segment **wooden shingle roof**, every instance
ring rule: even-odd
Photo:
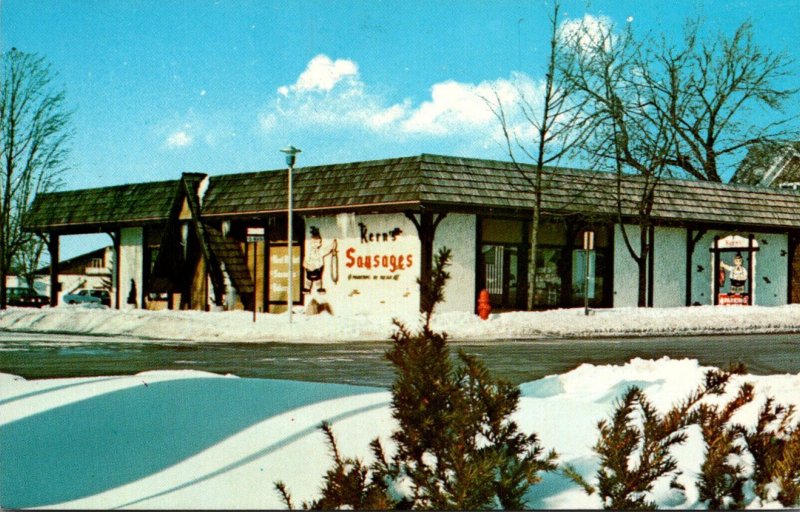
[[[298,168],[293,171],[293,195],[294,207],[297,211],[360,207],[379,205],[386,206],[392,204],[418,204],[420,200],[420,157]],[[212,177],[203,202],[203,216],[210,216],[252,215],[287,210],[287,171],[281,170],[218,176]]]
[[[31,231],[59,230],[85,233],[99,230],[98,227],[108,228],[116,226],[135,225],[163,222],[167,219],[176,194],[179,180],[133,184],[101,188],[57,192],[38,195],[25,219],[25,229]]]
[[[527,211],[532,208],[534,196],[525,174],[532,178],[534,167],[504,162],[430,155],[412,157],[298,168],[293,173],[294,210],[303,213],[321,213],[346,210],[395,211],[425,207],[478,212],[511,210]],[[657,189],[653,217],[662,222],[723,224],[787,229],[800,227],[800,194],[789,190],[682,180],[663,180]],[[37,199],[27,229],[76,223],[81,226],[100,223],[134,224],[149,219],[166,219],[179,181],[174,181],[44,195]],[[202,217],[208,220],[261,215],[286,211],[287,172],[282,170],[212,176],[202,202]],[[545,178],[544,211],[554,213],[589,213],[612,215],[616,214],[616,178],[613,174],[567,169],[550,169]],[[623,215],[634,216],[642,185],[640,178],[630,177],[621,184]],[[72,215],[66,203],[91,205]]]

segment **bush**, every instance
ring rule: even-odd
[[[753,478],[757,495],[764,501],[778,500],[783,506],[790,507],[800,505],[800,421],[792,425],[795,412],[794,406],[777,405],[772,397],[768,397],[760,411],[758,420],[754,429],[750,430],[738,427],[754,460]]]
[[[597,473],[597,489],[587,486],[585,482],[579,481],[588,492],[597,491],[603,500],[604,507],[610,509],[655,509],[655,503],[648,498],[657,479],[671,475],[676,476],[677,462],[671,454],[671,448],[686,441],[686,428],[690,425],[707,421],[714,428],[708,417],[717,409],[700,405],[701,400],[709,394],[722,393],[732,373],[713,369],[706,373],[704,384],[682,401],[661,416],[640,388],[633,386],[619,399],[609,420],[601,420],[598,425],[600,436],[594,448],[600,459],[600,467]],[[721,462],[714,462],[709,471],[720,466]]]
[[[588,494],[599,492],[606,509],[653,509],[656,505],[649,497],[656,479],[676,475],[677,464],[670,450],[686,440],[686,428],[698,424],[705,444],[705,451],[698,482],[699,499],[710,509],[743,508],[748,505],[744,490],[748,481],[752,479],[754,490],[763,503],[777,501],[787,507],[800,505],[800,422],[793,423],[795,412],[794,406],[776,405],[773,397],[768,397],[760,411],[757,424],[751,429],[731,423],[735,413],[754,399],[754,387],[748,383],[742,384],[737,393],[729,402],[721,406],[702,403],[706,396],[723,394],[732,375],[745,373],[746,369],[740,365],[727,371],[713,370],[706,373],[704,384],[664,415],[659,415],[640,388],[631,387],[618,401],[610,418],[598,423],[600,436],[594,448],[600,459],[596,486],[589,484],[571,468],[566,468],[565,474],[583,487]],[[752,456],[752,467],[747,467],[743,461],[748,453]]]
[[[746,383],[740,387],[736,396],[722,408],[702,403],[698,410],[698,421],[705,445],[705,455],[698,484],[699,497],[711,510],[727,508],[738,509],[745,507],[744,486],[747,480],[746,469],[741,461],[744,450],[739,429],[731,424],[732,417],[739,409],[754,400],[753,385]]]
[[[397,450],[389,459],[378,439],[370,443],[375,461],[369,468],[357,459],[341,459],[329,424],[322,425],[332,451],[335,466],[326,473],[321,499],[303,505],[312,508],[425,508],[442,509],[521,508],[525,505],[524,496],[530,486],[540,481],[539,472],[556,470],[554,451],[545,454],[535,434],[523,434],[509,416],[517,409],[520,393],[518,388],[505,381],[493,379],[481,361],[462,352],[457,355],[460,363],[456,368],[451,361],[446,335],[434,332],[430,326],[434,308],[443,296],[443,288],[449,276],[445,270],[451,253],[444,249],[436,256],[430,284],[421,285],[423,325],[419,332],[413,333],[399,321],[394,321],[397,329],[393,337],[393,347],[385,354],[394,366],[396,375],[392,390],[392,413],[399,426],[391,435]],[[282,482],[277,487],[288,507],[292,507],[291,497]]]

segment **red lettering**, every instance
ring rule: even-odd
[[[409,268],[413,267],[413,254],[407,254],[406,255],[396,254],[356,255],[356,248],[350,247],[345,252],[346,259],[345,264],[346,268],[358,267],[356,268],[377,269],[383,268],[388,270],[392,273]]]

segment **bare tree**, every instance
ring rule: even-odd
[[[33,234],[22,231],[23,218],[37,194],[53,190],[59,183],[59,175],[66,167],[67,144],[70,134],[69,125],[71,114],[65,106],[64,92],[55,88],[52,82],[54,75],[44,58],[12,49],[2,55],[2,70],[0,99],[0,308],[6,308],[6,278],[12,265],[26,247],[36,248],[37,243],[31,243]]]
[[[646,59],[642,44],[636,41],[630,26],[624,32],[617,34],[610,25],[596,24],[589,26],[584,23],[569,36],[565,44],[571,58],[562,61],[560,70],[575,94],[586,101],[592,125],[592,135],[584,141],[582,149],[595,168],[613,170],[615,177],[616,216],[627,250],[638,267],[638,293],[637,302],[640,307],[647,306],[647,281],[648,257],[652,247],[652,218],[656,189],[668,171],[668,151],[674,144],[674,134],[666,118],[659,115],[654,105],[653,92],[642,75],[642,66]],[[628,229],[631,224],[638,227],[638,248],[634,245]]]
[[[493,100],[487,100],[488,105],[501,125],[506,151],[514,166],[526,182],[534,197],[530,236],[530,254],[528,270],[528,287],[527,308],[532,309],[537,278],[537,259],[539,228],[541,220],[543,195],[551,185],[553,175],[547,173],[547,167],[555,165],[578,147],[587,136],[591,126],[584,114],[585,101],[575,101],[570,83],[560,74],[557,62],[562,56],[562,41],[558,20],[561,4],[555,0],[550,18],[550,37],[545,82],[540,102],[533,101],[518,87],[519,100],[516,105],[525,121],[533,130],[533,139],[524,139],[514,128],[508,118],[508,107],[503,104],[500,94],[495,90]],[[533,163],[533,173],[524,169],[521,163],[522,158]]]
[[[39,268],[40,262],[46,246],[45,241],[42,237],[34,236],[27,239],[13,257],[10,270],[14,274],[24,279],[28,288],[34,288],[36,273]]]
[[[799,89],[780,87],[782,81],[791,80],[796,84],[794,61],[784,52],[775,52],[759,47],[753,40],[753,28],[751,22],[744,22],[730,37],[721,34],[709,41],[701,37],[703,26],[698,22],[688,22],[684,40],[675,45],[663,40],[648,51],[648,60],[642,67],[642,78],[652,91],[653,106],[675,132],[675,140],[667,162],[685,175],[701,180],[720,182],[727,166],[732,166],[743,158],[744,150],[754,145],[797,137],[797,127],[791,128],[789,115],[767,124],[759,113],[780,113]]]

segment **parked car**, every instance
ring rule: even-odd
[[[35,307],[39,308],[48,305],[50,301],[49,297],[38,293],[33,289],[25,287],[9,287],[7,290],[7,305],[11,306],[28,307]]]
[[[62,301],[67,304],[73,304],[90,303],[101,304],[109,307],[111,303],[111,298],[110,294],[107,290],[91,289],[83,289],[74,293],[68,294],[63,296]]]

